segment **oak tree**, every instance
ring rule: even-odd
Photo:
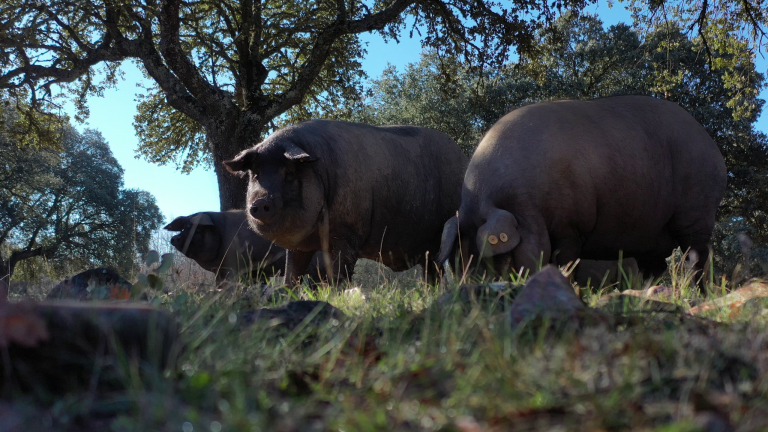
[[[221,209],[244,206],[245,180],[226,174],[220,163],[252,145],[280,121],[290,121],[332,111],[359,90],[362,74],[359,61],[365,52],[358,35],[376,30],[388,38],[400,38],[406,31],[420,32],[425,46],[463,58],[476,66],[503,62],[512,44],[521,52],[527,51],[536,31],[551,22],[562,9],[580,9],[594,0],[516,0],[500,3],[487,0],[317,0],[131,0],[122,2],[91,0],[7,0],[0,7],[0,88],[10,89],[15,97],[26,97],[30,107],[43,112],[57,109],[59,87],[79,105],[81,117],[87,115],[85,96],[98,93],[119,78],[119,63],[129,58],[137,62],[154,83],[143,100],[135,123],[142,142],[140,152],[153,162],[179,161],[186,169],[198,163],[213,163],[219,184]]]
[[[91,129],[80,133],[70,126],[61,132],[61,139],[57,148],[20,145],[6,134],[0,134],[0,279],[10,280],[19,262],[36,257],[44,257],[52,261],[78,267],[99,266],[111,266],[123,273],[132,272],[140,254],[147,251],[152,234],[164,220],[153,196],[145,191],[123,188],[123,171],[100,133]],[[3,111],[4,123],[12,121],[13,115]]]
[[[554,99],[588,99],[623,94],[644,94],[677,102],[700,122],[717,143],[725,159],[729,175],[727,192],[718,214],[721,220],[729,219],[728,226],[747,226],[756,244],[768,244],[768,137],[754,127],[765,103],[758,95],[765,85],[765,76],[756,70],[753,52],[744,41],[733,40],[716,48],[712,43],[707,49],[700,35],[685,31],[674,23],[659,23],[653,28],[634,28],[622,23],[605,29],[598,17],[584,15],[560,18],[556,23],[557,32],[541,32],[535,41],[537,56],[525,56],[500,68],[477,71],[460,61],[426,53],[419,63],[409,65],[401,72],[391,68],[374,80],[364,99],[357,105],[350,118],[371,124],[404,123],[431,127],[449,134],[470,154],[486,130],[506,113],[525,104]],[[440,85],[440,75],[448,70],[459,79],[448,85]],[[730,236],[734,238],[738,232],[731,229]]]

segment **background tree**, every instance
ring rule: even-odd
[[[100,265],[114,267],[124,274],[132,272],[139,252],[147,251],[151,233],[159,227],[163,219],[153,197],[145,191],[122,188],[122,169],[112,155],[108,145],[97,131],[87,130],[81,134],[69,127],[61,133],[60,150],[44,147],[21,146],[8,139],[8,135],[0,135],[0,277],[9,280],[20,261],[38,256],[81,267]]]
[[[757,97],[764,84],[764,76],[755,70],[754,56],[746,43],[733,40],[726,48],[706,47],[699,35],[688,35],[673,23],[664,23],[653,29],[637,29],[621,24],[604,29],[598,18],[585,15],[564,17],[557,21],[555,31],[541,32],[534,42],[536,57],[525,56],[500,68],[477,71],[459,61],[431,53],[424,55],[419,63],[408,65],[401,74],[391,67],[380,78],[373,80],[365,98],[357,104],[351,119],[376,124],[406,123],[432,127],[451,135],[470,154],[485,131],[503,115],[522,105],[550,99],[586,99],[623,94],[644,94],[676,102],[688,110],[707,130],[717,143],[725,159],[729,174],[727,193],[719,212],[720,224],[714,240],[720,249],[729,251],[720,268],[732,266],[739,248],[736,236],[746,230],[757,245],[768,245],[768,140],[764,134],[755,130],[755,123],[765,102]],[[439,85],[446,70],[457,78],[448,85]]]
[[[62,86],[76,102],[82,116],[87,116],[86,95],[98,93],[117,79],[120,60],[135,59],[155,83],[140,105],[135,125],[142,142],[140,152],[151,161],[162,163],[176,160],[187,170],[199,162],[212,162],[217,175],[222,210],[244,206],[245,180],[227,174],[219,164],[257,141],[280,121],[293,121],[327,112],[333,113],[342,101],[357,94],[362,76],[359,60],[364,52],[357,35],[377,30],[388,38],[397,38],[408,26],[422,34],[424,45],[443,53],[459,56],[475,66],[505,61],[508,47],[514,43],[519,52],[527,52],[536,30],[551,22],[560,10],[571,8],[578,10],[593,0],[514,0],[501,4],[487,0],[379,0],[375,1],[349,0],[200,0],[131,0],[123,2],[37,0],[8,0],[0,8],[0,87],[12,90],[14,97],[25,97],[31,110],[41,113],[57,109],[57,87]]]
[[[81,116],[87,116],[86,95],[98,93],[117,79],[120,60],[135,59],[155,83],[143,101],[135,123],[142,143],[139,151],[151,161],[162,163],[176,161],[186,170],[199,163],[212,163],[218,177],[221,208],[243,207],[245,180],[225,174],[219,163],[260,139],[268,130],[282,123],[319,115],[336,116],[343,101],[359,93],[361,74],[359,60],[364,52],[357,35],[377,30],[388,38],[397,38],[407,29],[423,33],[423,45],[443,55],[458,56],[474,67],[503,63],[512,44],[520,55],[535,53],[535,31],[547,27],[562,10],[578,11],[595,0],[513,0],[501,3],[484,0],[379,0],[372,2],[359,0],[285,1],[261,0],[206,0],[191,2],[180,0],[136,0],[121,2],[38,0],[8,0],[0,8],[0,85],[27,99],[29,108],[37,114],[56,110],[58,86],[63,86],[79,107]],[[650,18],[674,13],[681,26],[695,28],[716,52],[733,40],[742,40],[755,48],[764,22],[763,6],[750,0],[725,0],[678,3],[648,0]],[[643,11],[644,2],[636,2],[638,15]],[[30,114],[30,120],[45,117]]]

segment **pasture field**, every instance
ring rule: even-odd
[[[681,265],[675,264],[661,284],[676,288],[667,305],[626,296],[598,302],[605,294],[638,287],[637,281],[624,280],[619,286],[579,289],[586,305],[599,305],[616,320],[578,325],[538,319],[514,330],[504,310],[525,280],[518,280],[488,297],[462,296],[458,282],[445,282],[442,287],[428,285],[409,274],[395,276],[375,265],[360,267],[352,285],[280,292],[265,299],[256,288],[235,287],[220,291],[201,279],[168,275],[164,292],[154,294],[150,300],[179,319],[184,348],[176,369],[159,373],[146,365],[118,362],[117,369],[125,381],[124,389],[89,389],[53,399],[41,393],[0,403],[0,415],[21,431],[313,431],[447,431],[480,432],[522,430],[553,431],[768,431],[768,317],[761,301],[752,301],[739,309],[717,308],[696,317],[685,313],[701,300]],[[277,307],[297,299],[326,301],[341,310],[346,317],[308,320],[291,329],[274,320],[244,326],[244,312],[262,307]],[[721,297],[727,289],[710,284],[708,297]]]

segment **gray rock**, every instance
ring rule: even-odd
[[[309,319],[309,325],[316,327],[320,327],[327,324],[333,320],[340,322],[346,317],[340,310],[328,303],[320,301],[294,301],[278,308],[263,308],[241,313],[241,322],[246,325],[262,325],[272,327],[276,327],[290,331],[294,330],[305,320]]]
[[[132,284],[122,277],[114,270],[110,268],[97,268],[84,271],[61,282],[55,286],[48,294],[46,299],[64,299],[79,300],[83,301],[88,300],[122,300],[129,299],[131,295]]]
[[[0,358],[0,389],[13,385],[26,392],[47,392],[59,394],[93,388],[93,384],[105,389],[125,388],[127,383],[118,366],[124,361],[141,363],[141,373],[159,374],[167,367],[174,367],[182,346],[179,327],[172,316],[145,303],[131,302],[112,302],[44,301],[38,302],[27,301],[9,303],[9,310],[27,323],[24,333],[11,339],[3,350],[6,354]]]
[[[509,316],[513,329],[524,323],[546,319],[553,323],[572,323],[577,325],[581,324],[584,318],[599,318],[601,314],[588,308],[576,294],[568,279],[563,275],[557,267],[548,264],[540,271],[530,278],[524,287],[516,297],[509,310]]]

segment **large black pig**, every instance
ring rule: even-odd
[[[250,272],[255,281],[270,277],[283,270],[285,253],[284,249],[263,238],[250,228],[243,209],[224,212],[202,212],[187,216],[178,217],[163,228],[167,230],[179,232],[171,238],[171,244],[182,253],[197,262],[203,269],[215,273],[218,283]]]
[[[257,145],[224,163],[229,171],[250,177],[247,198],[249,221],[260,234],[287,249],[286,280],[294,280],[305,273],[315,251],[327,251],[326,272],[333,278],[350,278],[357,258],[362,257],[379,261],[396,271],[404,270],[420,262],[432,270],[436,267],[426,262],[425,256],[429,251],[433,257],[439,247],[443,222],[456,212],[459,206],[461,185],[467,159],[455,142],[445,134],[427,128],[408,126],[374,126],[340,121],[312,120],[279,130]]]
[[[563,264],[576,259],[615,260],[622,249],[624,257],[633,257],[645,275],[659,276],[666,268],[665,260],[677,246],[695,251],[699,270],[706,260],[717,209],[726,189],[726,167],[718,147],[699,123],[678,104],[644,96],[619,96],[587,101],[558,101],[533,104],[515,110],[500,119],[486,134],[471,159],[464,180],[460,212],[445,224],[439,262],[449,258],[460,234],[463,253],[489,259],[496,268],[535,269],[539,261]]]

